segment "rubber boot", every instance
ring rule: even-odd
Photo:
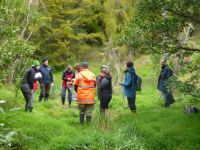
[[[44,101],[48,101],[49,97],[49,95],[47,94],[45,94]]]
[[[68,100],[69,106],[70,108],[71,106],[71,100]]]
[[[86,116],[86,122],[89,123],[91,122],[91,116]]]
[[[84,114],[80,114],[80,124],[83,125],[84,123]]]
[[[37,101],[42,102],[43,100],[43,96],[39,96],[39,100]]]
[[[65,102],[65,98],[62,98],[62,103],[64,106]]]

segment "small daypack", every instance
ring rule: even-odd
[[[135,79],[134,79],[136,83],[136,91],[141,91],[142,85],[142,78],[135,73],[134,75]]]
[[[137,91],[141,91],[142,85],[142,78],[136,74],[137,80],[136,92]]]

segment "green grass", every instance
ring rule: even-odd
[[[25,113],[23,109],[24,105],[24,101],[20,91],[17,99],[14,93],[14,88],[11,86],[1,87],[0,92],[0,99],[4,99],[9,102],[4,106],[6,113],[0,113],[0,122],[5,123],[6,127],[10,128],[18,133],[17,137],[14,143],[13,147],[18,147],[18,149],[43,150],[48,150],[53,149],[57,150],[78,149],[98,149],[107,150],[114,149],[118,150],[125,149],[135,150],[142,149],[164,149],[169,150],[173,149],[182,150],[198,150],[200,147],[200,114],[188,115],[184,113],[183,109],[185,105],[190,105],[190,97],[185,97],[183,101],[177,102],[171,107],[167,109],[163,107],[161,98],[156,89],[156,85],[157,73],[156,69],[152,69],[153,65],[149,61],[141,63],[142,58],[136,61],[136,67],[140,75],[143,79],[143,87],[142,92],[137,94],[137,104],[138,110],[137,114],[132,114],[127,108],[127,103],[125,97],[122,96],[120,87],[115,87],[115,93],[111,102],[109,116],[105,121],[99,114],[99,102],[97,101],[94,112],[91,125],[79,126],[79,114],[76,102],[74,102],[72,108],[62,107],[60,103],[60,83],[61,73],[55,73],[55,86],[51,92],[55,95],[47,102],[41,103],[37,103],[38,93],[36,94],[34,103],[35,105],[33,113]],[[23,108],[20,110],[12,112],[8,110],[14,106]],[[94,64],[94,71],[97,75],[99,66]],[[0,147],[3,149],[10,149],[7,147]]]

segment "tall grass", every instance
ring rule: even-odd
[[[34,104],[36,104],[32,113],[25,113],[23,109],[24,105],[24,100],[21,94],[16,98],[14,95],[13,87],[1,87],[0,92],[0,98],[9,101],[5,108],[6,112],[5,114],[0,114],[0,123],[4,123],[19,134],[13,142],[14,145],[10,147],[1,146],[0,149],[11,149],[40,150],[49,150],[53,149],[58,150],[84,150],[88,149],[95,150],[108,150],[112,149],[117,150],[125,150],[156,149],[158,150],[163,149],[172,150],[170,149],[191,150],[196,150],[200,148],[200,114],[188,115],[183,112],[184,106],[190,104],[190,97],[185,97],[183,101],[177,102],[170,108],[164,108],[162,100],[155,87],[156,87],[157,71],[148,60],[142,65],[141,61],[145,58],[140,58],[142,60],[137,60],[135,65],[139,75],[143,77],[143,85],[142,92],[137,94],[137,113],[131,113],[127,107],[127,100],[122,96],[120,87],[115,87],[115,91],[110,106],[109,115],[105,118],[99,115],[99,101],[96,99],[95,109],[93,113],[92,121],[90,125],[79,125],[79,113],[77,107],[77,103],[73,101],[73,107],[71,108],[61,106],[60,101],[61,72],[55,74],[55,86],[52,92],[53,95],[48,102],[38,103],[37,99],[39,92],[36,94]],[[13,111],[8,111],[15,105],[22,108],[21,110]],[[99,65],[94,64],[95,68],[94,71],[97,75]],[[13,116],[11,120],[6,118],[10,116]]]

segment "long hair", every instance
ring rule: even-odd
[[[65,71],[72,71],[72,67],[73,66],[69,65],[65,68]]]

